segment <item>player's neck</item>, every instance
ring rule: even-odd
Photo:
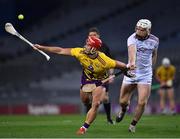
[[[143,37],[136,34],[136,38],[141,41],[145,40],[149,38],[149,35]]]

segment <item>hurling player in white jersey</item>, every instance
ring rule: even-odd
[[[150,95],[151,90],[152,74],[152,64],[153,66],[156,62],[157,56],[157,51],[159,43],[159,39],[155,36],[151,34],[150,35],[151,30],[151,26],[152,26],[150,21],[146,19],[142,19],[137,22],[135,29],[135,33],[134,33],[129,37],[127,41],[128,51],[128,62],[130,67],[137,67],[134,71],[137,77],[133,78],[129,78],[125,76],[121,87],[120,94],[119,102],[121,107],[121,109],[116,118],[116,122],[120,122],[123,118],[127,110],[132,95],[132,91],[137,88],[138,92],[138,102],[135,111],[133,119],[129,127],[129,132],[135,132],[135,128],[137,123],[140,119],[143,113],[149,97]]]

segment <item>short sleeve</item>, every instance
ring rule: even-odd
[[[83,48],[72,48],[71,51],[71,55],[77,58],[79,56],[80,52],[82,49]]]
[[[136,40],[134,36],[134,34],[130,36],[127,40],[127,46],[133,45],[134,44],[135,45],[136,44]]]
[[[156,76],[159,76],[160,72],[160,68],[159,66],[156,70],[156,74],[155,72]]]

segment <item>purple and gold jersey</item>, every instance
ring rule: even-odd
[[[115,68],[116,64],[115,60],[112,59],[107,56],[103,53],[102,52],[98,52],[98,57],[94,59],[89,58],[88,55],[84,54],[83,50],[85,49],[83,48],[72,48],[71,51],[71,55],[75,57],[77,59],[78,59],[81,64],[83,68],[84,74],[89,78],[87,79],[94,80],[102,80],[108,77],[108,75],[107,73],[109,69],[114,68]]]
[[[159,77],[160,80],[163,81],[173,80],[175,75],[176,69],[173,65],[170,65],[170,66],[166,68],[163,66],[158,67],[156,71],[156,76]]]

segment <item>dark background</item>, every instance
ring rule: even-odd
[[[179,76],[178,78],[179,71],[180,33],[180,20],[179,16],[180,10],[180,0],[122,0],[53,0],[49,1],[29,0],[24,1],[20,0],[0,0],[0,86],[0,113],[13,114],[19,112],[14,112],[14,108],[15,106],[21,109],[25,107],[25,110],[30,105],[52,105],[63,106],[70,105],[72,110],[70,113],[79,112],[83,112],[79,96],[79,92],[81,68],[78,62],[72,57],[61,56],[50,54],[51,59],[48,63],[43,56],[31,48],[26,44],[17,38],[5,32],[4,28],[5,22],[11,22],[18,32],[19,32],[34,43],[52,45],[56,45],[64,47],[70,47],[83,46],[87,35],[88,29],[95,26],[99,28],[101,34],[102,40],[108,44],[115,58],[124,62],[127,62],[127,47],[126,40],[134,31],[135,26],[138,20],[142,18],[146,18],[152,21],[152,34],[156,35],[160,40],[157,64],[155,68],[160,65],[163,57],[167,57],[170,58],[172,64],[176,65],[177,71],[176,78],[174,83],[175,87],[176,102],[178,111],[180,112]],[[110,94],[113,106],[113,112],[116,112],[116,108],[118,104],[119,89],[123,77],[120,77],[111,85]],[[149,102],[150,112],[154,113],[159,111],[159,98],[157,90],[153,91]],[[17,18],[19,14],[24,14],[24,19],[20,20]],[[26,110],[24,111],[20,111],[19,114],[26,113]],[[156,80],[153,78],[153,84],[156,84]],[[136,103],[136,97],[134,97],[133,102]]]

